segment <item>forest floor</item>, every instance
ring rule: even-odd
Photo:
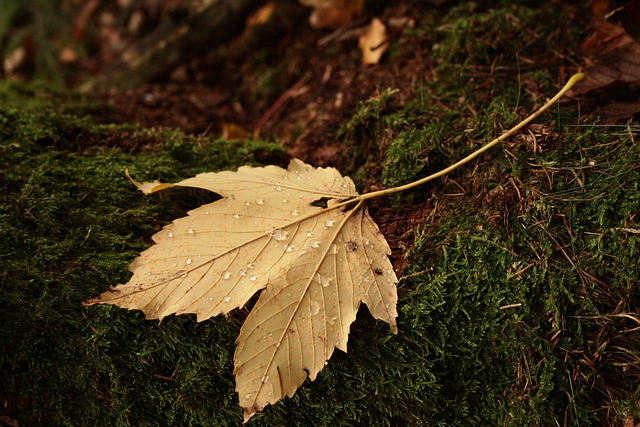
[[[279,2],[267,21],[246,29],[240,36],[133,89],[95,88],[89,91],[54,90],[47,83],[4,80],[0,85],[0,150],[2,291],[0,425],[240,425],[243,420],[232,381],[234,341],[246,312],[197,324],[190,316],[171,317],[156,325],[137,313],[106,306],[86,308],[81,303],[128,278],[127,265],[151,243],[150,235],[212,197],[197,191],[150,197],[140,196],[123,175],[126,166],[137,180],[177,181],[201,172],[236,168],[244,164],[286,166],[292,157],[316,166],[332,166],[353,179],[360,193],[409,183],[452,164],[519,122],[557,92],[572,74],[599,60],[588,48],[603,24],[580,2],[454,2],[439,7],[404,1],[367,9],[368,16],[345,31],[319,30],[308,25],[309,9],[294,2]],[[269,407],[250,422],[259,425],[540,425],[633,425],[640,422],[640,188],[640,153],[636,110],[625,108],[638,94],[637,81],[620,82],[615,88],[588,79],[584,90],[576,89],[549,114],[472,163],[425,187],[370,203],[369,210],[392,248],[392,261],[399,278],[399,334],[395,336],[364,313],[352,327],[348,354],[336,353],[315,382],[306,382],[294,397]],[[380,63],[363,66],[357,40],[373,15],[386,24],[389,41]],[[87,64],[70,79],[81,84]],[[609,77],[615,72],[595,69],[594,75]],[[601,39],[601,50],[614,50]]]

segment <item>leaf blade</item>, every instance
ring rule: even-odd
[[[355,208],[339,217],[335,214],[328,220],[337,223],[335,233],[318,251],[322,256],[312,256],[311,252],[304,253],[288,271],[286,275],[264,291],[241,329],[234,358],[237,391],[247,422],[256,412],[286,396],[291,397],[308,376],[313,381],[337,348],[346,352],[349,329],[364,298],[373,316],[388,322],[395,333],[397,292],[395,286],[397,279],[386,255],[391,254],[388,246],[375,226],[361,203]],[[380,279],[375,276],[385,276],[386,291],[370,297],[365,295],[375,282],[378,291]],[[386,249],[385,257],[374,260],[367,248],[372,249],[376,245]]]
[[[262,292],[238,335],[235,357],[236,390],[247,420],[258,411],[286,396],[292,396],[308,376],[313,381],[337,348],[346,352],[349,330],[363,301],[373,316],[386,322],[396,331],[396,277],[388,257],[391,251],[383,236],[369,215],[350,178],[341,176],[335,168],[315,168],[294,158],[286,170],[273,165],[260,168],[242,167],[235,171],[201,174],[174,184],[132,182],[147,194],[174,186],[188,186],[206,189],[222,195],[222,199],[195,209],[165,227],[153,237],[155,244],[143,252],[130,266],[133,276],[127,284],[119,285],[88,301],[84,305],[106,303],[143,311],[148,319],[162,319],[171,314],[196,313],[198,322],[243,306],[257,293]]]

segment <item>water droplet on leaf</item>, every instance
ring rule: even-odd
[[[282,241],[287,239],[288,232],[286,230],[280,229],[275,229],[270,234],[272,238],[278,241]]]
[[[353,251],[357,250],[358,246],[355,242],[351,241],[349,241],[344,244],[346,250],[349,251]]]
[[[327,287],[330,285],[331,279],[318,273],[316,273],[316,274],[314,277],[314,281],[321,285],[323,287]]]
[[[315,301],[311,301],[310,306],[310,314],[313,316],[317,315],[319,313],[320,309],[320,305]]]

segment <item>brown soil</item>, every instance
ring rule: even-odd
[[[161,127],[178,128],[189,134],[218,136],[222,134],[225,124],[234,123],[261,138],[276,141],[286,146],[290,155],[316,166],[333,166],[344,172],[347,167],[347,147],[335,138],[337,131],[356,111],[358,103],[376,96],[383,88],[402,88],[396,99],[400,102],[411,96],[417,82],[430,78],[429,45],[426,41],[400,36],[404,25],[418,25],[425,12],[415,4],[401,4],[386,9],[380,17],[385,22],[397,23],[388,29],[389,35],[396,38],[395,42],[408,47],[401,50],[391,66],[385,61],[373,66],[362,65],[357,36],[364,30],[366,22],[354,26],[352,30],[341,37],[329,30],[316,30],[307,25],[308,9],[296,6],[285,19],[280,19],[280,30],[267,45],[257,46],[249,41],[252,35],[244,34],[226,52],[195,60],[174,71],[164,82],[149,84],[124,92],[101,93],[93,96],[109,105],[98,119],[104,122],[136,123],[146,127]],[[409,218],[397,216],[396,209],[379,200],[370,210],[392,248],[395,267],[401,267],[402,255],[412,243],[412,237],[407,232],[413,225],[422,221],[429,211],[428,205],[408,209]],[[282,71],[269,76],[269,91],[259,88],[265,78],[265,56],[269,68]],[[380,184],[372,182],[367,186],[375,188]],[[233,53],[238,48],[244,55]]]
[[[130,91],[97,95],[99,99],[107,100],[113,110],[104,113],[103,121],[132,122],[148,127],[174,127],[191,134],[221,135],[225,123],[236,123],[253,132],[267,114],[269,119],[259,129],[260,138],[276,140],[288,147],[291,155],[318,166],[342,166],[343,148],[334,136],[342,123],[353,115],[359,102],[376,95],[377,91],[389,87],[403,87],[402,96],[411,96],[410,91],[418,81],[429,77],[428,46],[417,45],[415,40],[395,40],[400,43],[411,43],[411,49],[403,49],[392,65],[383,63],[372,66],[362,66],[357,37],[365,28],[365,21],[339,40],[331,40],[333,32],[325,30],[315,30],[307,25],[308,9],[297,7],[293,12],[296,18],[280,19],[279,24],[291,26],[281,28],[267,46],[254,46],[246,33],[227,52],[196,60],[174,71],[165,82],[145,85]],[[413,25],[425,13],[415,6],[400,5],[387,9],[381,17],[386,22],[399,22],[399,27],[389,29],[390,35],[399,34],[403,25]],[[244,54],[239,59],[234,51],[237,45]],[[278,72],[266,76],[265,66]],[[263,83],[273,86],[266,90],[259,88]],[[215,69],[215,74],[206,70]]]

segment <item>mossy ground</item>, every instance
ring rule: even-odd
[[[317,426],[620,425],[626,417],[639,418],[640,336],[638,329],[640,270],[640,148],[637,127],[576,126],[578,115],[571,104],[541,117],[535,126],[442,180],[393,198],[372,202],[372,210],[411,219],[409,251],[394,256],[404,267],[399,273],[399,335],[393,335],[363,309],[352,329],[348,354],[336,353],[314,383],[306,382],[294,396],[270,407],[250,421],[257,426]],[[231,142],[130,125],[99,125],[77,113],[83,100],[5,83],[0,88],[0,229],[1,282],[0,373],[1,423],[16,420],[22,425],[240,425],[243,417],[234,392],[232,353],[244,312],[198,324],[191,316],[168,317],[161,324],[145,321],[143,315],[109,306],[83,307],[81,302],[128,278],[127,265],[149,244],[152,233],[212,196],[184,189],[144,197],[122,175],[127,166],[135,178],[173,181],[204,171],[232,169],[245,164],[286,164],[285,150],[278,144],[259,141]],[[575,29],[559,31],[554,7],[538,8],[512,1],[507,7],[487,9],[465,3],[406,31],[408,39],[432,44],[435,80],[419,80],[409,88],[380,88],[378,95],[364,102],[335,133],[349,149],[349,169],[340,172],[354,176],[362,187],[374,181],[389,186],[407,183],[456,161],[522,118],[556,90],[563,62],[549,54],[549,46],[568,55],[582,36]],[[547,62],[516,59],[549,58]]]

